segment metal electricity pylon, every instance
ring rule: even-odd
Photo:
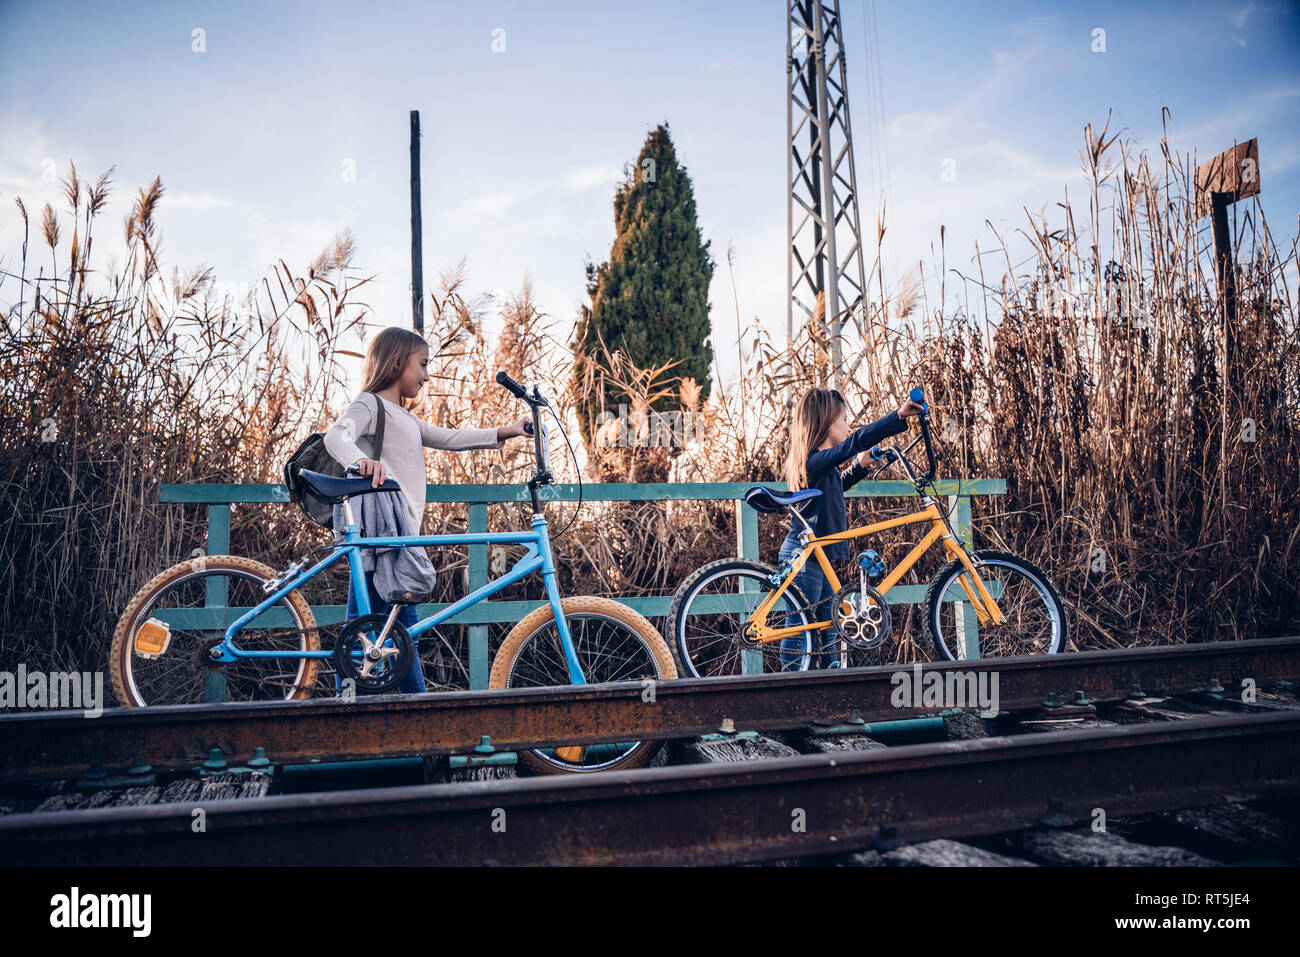
[[[839,5],[838,1],[789,0],[787,51],[788,95],[788,233],[789,237],[787,331],[792,343],[798,326],[812,319],[819,295],[824,295],[826,332],[829,337],[832,385],[838,389],[862,360],[862,349],[846,369],[843,358],[842,329],[850,321],[866,340],[861,319],[866,283]]]

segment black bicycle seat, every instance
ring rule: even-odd
[[[379,486],[374,488],[371,477],[341,478],[317,473],[303,468],[298,474],[317,497],[333,503],[339,503],[343,497],[379,491],[401,491],[400,485],[389,477]]]

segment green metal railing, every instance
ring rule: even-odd
[[[643,501],[734,501],[737,521],[737,556],[759,560],[758,513],[744,504],[743,496],[755,483],[608,483],[583,485],[584,502]],[[162,484],[159,502],[205,504],[208,510],[206,555],[229,554],[231,505],[235,504],[290,503],[284,484],[194,484]],[[489,671],[488,624],[516,622],[544,602],[540,600],[484,600],[454,617],[449,623],[468,625],[470,688],[486,689]],[[488,504],[521,503],[530,501],[524,485],[430,485],[426,487],[426,502],[468,504],[468,533],[488,532]],[[948,508],[954,511],[955,529],[968,547],[971,543],[971,495],[1006,494],[1004,479],[960,479],[935,482],[937,494],[948,497]],[[845,495],[851,498],[916,496],[915,488],[907,481],[861,482]],[[489,582],[488,545],[468,545],[468,588],[472,591]],[[651,619],[667,615],[671,595],[616,599]],[[888,593],[891,603],[919,603],[924,600],[925,585],[897,585]],[[319,625],[343,623],[347,605],[312,605],[312,610]],[[577,484],[558,484],[543,489],[546,502],[574,502],[578,497]],[[421,620],[444,608],[447,603],[428,603],[416,608]],[[786,490],[785,483],[767,481],[767,487]]]

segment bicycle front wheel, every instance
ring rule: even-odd
[[[175,565],[156,575],[131,599],[116,626],[110,649],[111,680],[118,703],[125,707],[309,698],[316,679],[318,659],[297,657],[249,658],[229,663],[211,663],[208,650],[222,642],[227,626],[267,598],[262,580],[276,578],[276,570],[250,559],[226,555],[198,557]],[[243,650],[290,652],[319,650],[317,625],[306,599],[295,589],[248,623],[235,637],[235,644]]]
[[[671,602],[668,618],[672,648],[683,676],[708,677],[756,673],[809,670],[812,660],[814,633],[806,630],[791,638],[759,644],[747,636],[749,621],[759,606],[776,589],[771,580],[778,570],[767,564],[744,559],[722,559],[699,568],[681,583]],[[767,625],[772,628],[809,626],[810,620],[804,595],[792,582],[767,615]]]
[[[927,625],[939,654],[948,660],[1057,653],[1067,646],[1068,628],[1064,605],[1047,575],[1032,562],[1010,553],[988,550],[970,552],[976,571],[1007,620],[1002,624],[980,623],[966,590],[976,591],[961,562],[954,561],[944,566],[932,581],[926,596]]]
[[[589,684],[649,679],[666,680],[678,677],[671,655],[661,636],[643,616],[613,599],[591,597],[563,598],[561,603],[576,655]],[[567,664],[551,604],[547,603],[531,612],[510,631],[494,659],[489,680],[490,689],[565,686],[571,684]],[[662,742],[641,741],[520,751],[520,761],[533,772],[541,774],[577,773],[644,766],[662,746]]]

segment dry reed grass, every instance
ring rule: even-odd
[[[971,271],[921,265],[890,293],[874,267],[878,295],[850,318],[852,374],[842,387],[863,421],[885,412],[913,383],[926,385],[945,444],[944,475],[1006,478],[1008,495],[975,499],[976,544],[1021,552],[1052,573],[1073,611],[1079,648],[1294,634],[1300,624],[1300,436],[1300,336],[1284,273],[1297,265],[1296,247],[1278,250],[1255,203],[1238,213],[1238,330],[1228,336],[1218,310],[1206,229],[1194,220],[1189,196],[1193,163],[1162,146],[1154,160],[1121,138],[1088,128],[1082,158],[1093,184],[1083,208],[1063,205],[1064,226],[1049,229],[1042,214],[977,256]],[[92,293],[87,284],[94,226],[108,194],[111,170],[90,186],[72,169],[66,184],[72,237],[47,206],[38,225],[51,262],[28,277],[37,255],[24,240],[20,273],[0,276],[19,292],[0,332],[0,496],[0,667],[95,668],[105,665],[108,635],[122,605],[143,580],[204,544],[205,511],[157,503],[160,483],[279,481],[283,460],[306,433],[323,429],[351,398],[338,359],[345,336],[368,329],[351,265],[356,244],[344,233],[300,275],[280,261],[247,300],[221,297],[209,268],[163,279],[156,215],[166,199],[158,179],[140,192],[124,227],[130,255]],[[638,370],[615,354],[607,363],[642,412],[668,388],[707,422],[707,441],[679,453],[664,449],[593,449],[583,466],[586,480],[777,481],[791,397],[831,375],[824,313],[792,343],[774,342],[757,320],[743,327],[735,307],[742,377],[699,408],[698,385],[672,380],[672,369]],[[495,303],[465,289],[463,261],[445,272],[429,308],[430,384],[412,412],[449,427],[500,424],[518,416],[517,403],[492,381],[497,368],[541,384],[576,443],[571,354],[527,282],[501,306],[505,329],[493,340],[483,329]],[[697,565],[735,551],[735,513],[731,503],[589,503],[556,546],[564,592],[626,596],[669,592]],[[328,539],[294,508],[235,506],[231,550],[279,566]],[[521,482],[532,467],[524,442],[503,452],[428,453],[430,483]],[[465,630],[448,627],[442,645],[426,645],[426,669],[435,685],[464,687]],[[438,552],[440,599],[464,594],[466,555]],[[903,660],[929,657],[910,609],[900,609]],[[464,530],[464,506],[429,506],[426,531]],[[488,510],[492,529],[524,527],[525,505],[493,505]],[[903,499],[851,503],[851,521],[909,507]],[[344,602],[343,580],[337,575],[310,588],[312,602]],[[773,557],[785,528],[764,518],[761,554]],[[890,561],[915,537],[899,532],[875,543]],[[576,478],[558,438],[552,454],[561,482]],[[502,598],[540,597],[540,581],[508,588]],[[565,527],[572,505],[552,505],[553,530]],[[1017,243],[1032,250],[1027,265],[1012,264]],[[1255,421],[1255,442],[1243,440],[1242,420]],[[1092,297],[1060,295],[1091,285]],[[491,552],[495,569],[511,554]],[[494,646],[507,628],[491,627]]]

